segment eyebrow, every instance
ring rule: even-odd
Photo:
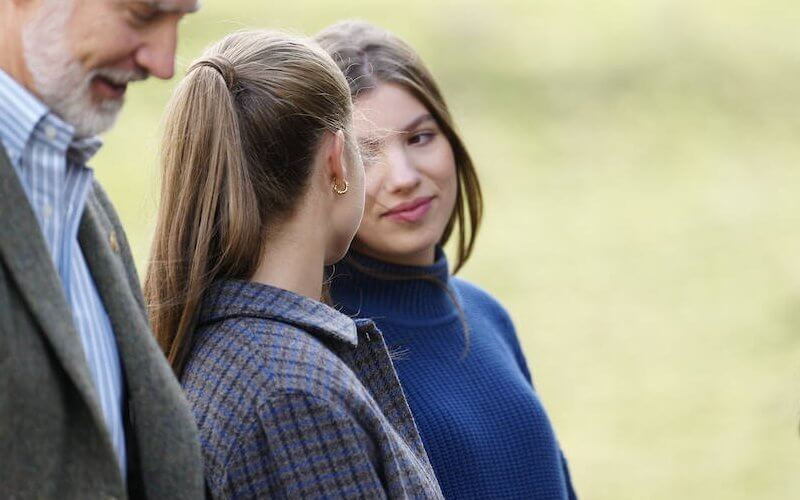
[[[373,134],[357,138],[359,144],[363,147],[369,147],[383,144],[388,136],[393,135],[398,133],[402,135],[410,133],[420,125],[428,121],[436,123],[435,118],[429,113],[425,113],[414,119],[401,129],[392,131],[385,131],[381,134]]]
[[[373,147],[382,145],[386,140],[384,136],[376,135],[368,135],[370,136],[359,137],[357,140],[360,146],[370,148],[368,147]]]
[[[409,132],[413,130],[423,123],[430,121],[435,121],[434,117],[430,113],[426,113],[419,116],[413,120],[407,125],[402,129],[402,132]]]
[[[173,2],[169,0],[126,0],[130,3],[142,3],[146,4],[150,7],[159,11],[169,13],[193,13],[199,10],[201,5],[199,0],[192,6],[188,8],[184,8],[173,4]]]

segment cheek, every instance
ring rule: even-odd
[[[138,43],[138,36],[121,17],[120,13],[105,14],[94,16],[90,21],[82,22],[72,22],[68,32],[69,40],[75,58],[82,63],[86,69],[95,69],[110,66],[133,57]]]
[[[379,167],[367,167],[364,180],[365,184],[365,192],[366,202],[365,207],[367,212],[373,207],[377,200],[378,195],[381,189],[382,177]]]
[[[436,160],[431,162],[428,174],[432,180],[436,183],[443,196],[451,206],[450,209],[454,206],[458,182],[454,156],[449,143],[445,143],[437,153]]]

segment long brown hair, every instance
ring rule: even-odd
[[[448,107],[432,75],[419,56],[407,43],[389,32],[363,21],[343,21],[324,29],[315,38],[331,55],[346,77],[354,100],[382,83],[395,83],[406,89],[428,109],[449,141],[454,154],[458,184],[455,207],[438,244],[445,246],[454,231],[458,233],[457,256],[453,270],[454,275],[466,262],[472,253],[483,212],[483,200],[478,176],[470,156],[458,133]]]
[[[192,65],[174,93],[166,112],[160,161],[162,181],[159,212],[145,283],[145,294],[155,335],[176,373],[180,374],[192,343],[192,337],[203,295],[217,279],[248,279],[257,269],[267,232],[290,213],[307,188],[313,155],[325,131],[344,130],[349,156],[357,155],[351,131],[352,102],[347,83],[330,56],[309,39],[268,31],[243,31],[228,36],[206,50]]]

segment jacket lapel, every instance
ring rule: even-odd
[[[111,322],[122,360],[129,392],[135,393],[138,383],[148,372],[147,365],[151,363],[153,354],[161,355],[151,338],[148,320],[142,304],[132,289],[121,257],[118,239],[121,235],[117,235],[111,222],[103,212],[94,193],[90,192],[81,221],[79,232],[79,242],[91,274]]]
[[[37,219],[16,173],[8,158],[4,149],[0,146],[0,213],[3,217],[0,227],[0,253],[19,291],[52,347],[63,368],[85,400],[96,422],[102,422],[99,406],[82,347],[65,294]]]
[[[179,385],[152,335],[132,262],[127,259],[127,247],[117,221],[113,220],[96,192],[91,192],[88,197],[79,231],[79,241],[92,276],[112,324],[125,374],[131,431],[141,458],[139,462],[141,477],[152,485],[161,480],[173,481],[175,476],[182,476],[201,485],[200,470],[193,469],[200,460],[200,450],[193,418],[186,405]],[[163,459],[164,454],[170,457],[167,461]],[[166,435],[164,429],[170,429]]]

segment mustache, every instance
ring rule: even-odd
[[[113,68],[99,68],[92,71],[90,75],[90,79],[97,76],[107,79],[116,85],[124,85],[130,82],[141,81],[146,79],[149,77],[149,73],[145,69],[138,68],[131,70],[125,70]]]

